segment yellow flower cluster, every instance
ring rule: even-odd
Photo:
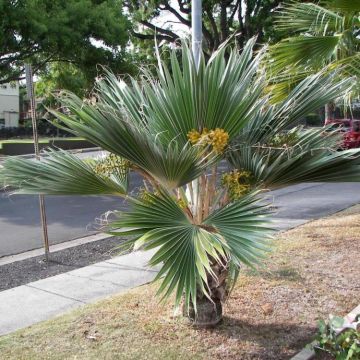
[[[110,154],[103,159],[98,161],[94,168],[94,170],[98,175],[109,178],[112,174],[119,175],[125,175],[125,174],[128,170],[129,165],[127,160],[124,159],[114,154]]]
[[[187,207],[187,205],[185,201],[185,200],[182,199],[178,199],[177,202],[180,208],[183,209]]]
[[[194,145],[198,143],[201,138],[201,134],[196,130],[194,129],[189,132],[188,132],[187,136],[190,142],[190,143]]]
[[[141,199],[145,202],[152,202],[152,196],[151,198],[152,193],[145,188],[143,186],[141,189],[140,187],[139,193],[138,195],[140,199]]]
[[[234,171],[227,173],[222,176],[222,183],[226,188],[227,186],[230,199],[235,200],[240,198],[251,190],[251,185],[252,177],[251,172],[238,170],[234,170]]]
[[[206,145],[210,145],[213,147],[214,151],[218,153],[222,153],[226,147],[228,143],[229,139],[229,134],[223,129],[217,128],[214,130],[209,130],[205,127],[201,133],[194,129],[190,131],[187,135],[189,140],[193,145],[198,144]]]
[[[228,143],[229,138],[229,134],[222,129],[216,128],[216,129],[210,132],[209,137],[211,138],[212,142],[211,144],[216,152],[221,153],[223,152]]]

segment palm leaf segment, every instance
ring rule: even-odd
[[[97,173],[94,161],[85,162],[74,155],[62,150],[48,150],[41,161],[29,160],[15,157],[7,160],[4,165],[4,170],[0,172],[0,182],[17,189],[17,193],[36,194],[71,195],[71,194],[82,195],[88,195],[109,194],[123,196],[127,194],[128,188],[128,176],[127,171],[123,172],[113,172],[108,176],[105,174]]]
[[[133,245],[137,248],[142,247],[146,250],[157,249],[149,263],[154,266],[161,264],[162,266],[155,280],[162,279],[162,283],[159,289],[159,294],[163,294],[166,299],[174,291],[177,306],[184,295],[187,307],[191,302],[196,308],[196,294],[200,291],[210,297],[208,286],[208,276],[216,277],[212,270],[213,263],[222,263],[224,267],[228,266],[230,261],[236,264],[244,263],[253,266],[268,248],[269,234],[271,230],[267,226],[268,221],[263,213],[265,206],[259,203],[259,199],[256,193],[250,195],[217,211],[211,215],[200,224],[196,224],[192,219],[188,218],[179,204],[173,197],[164,193],[159,194],[148,194],[145,200],[138,200],[133,203],[130,211],[119,215],[117,220],[112,222],[110,231],[117,235],[137,235],[128,241],[127,245]]]

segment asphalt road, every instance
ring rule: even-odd
[[[122,198],[113,196],[45,196],[45,203],[48,227],[49,241],[51,245],[71,240],[101,231],[101,223],[104,217],[110,212],[116,210],[121,210],[126,208],[126,204]],[[38,196],[26,195],[11,195],[0,191],[0,257],[15,254],[42,247],[43,244],[40,217]],[[140,176],[132,176],[130,181],[134,189],[138,188],[143,185]]]
[[[288,224],[299,225],[307,219],[318,218],[329,212],[335,212],[360,202],[360,183],[339,183],[337,184],[302,184],[279,190],[268,196],[269,200],[275,205],[276,209],[274,216],[281,224]],[[124,209],[126,205],[121,198],[106,196],[46,196],[45,198],[50,244],[55,244],[92,234],[99,231],[99,218],[108,211]],[[19,253],[42,247],[42,236],[39,217],[38,197],[25,195],[10,195],[0,192],[0,257]],[[132,182],[134,187],[142,185],[140,180],[137,176]]]
[[[92,234],[98,230],[97,218],[109,210],[118,210],[124,206],[123,199],[105,196],[94,197],[84,196],[46,196],[45,199],[50,244],[54,244],[80,237]],[[16,195],[9,197],[0,193],[0,256],[10,255],[41,247],[42,245],[42,235],[40,223],[38,196]]]

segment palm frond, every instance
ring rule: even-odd
[[[215,276],[212,272],[211,262],[227,263],[228,259],[237,264],[242,262],[251,266],[268,251],[269,229],[263,215],[264,205],[260,204],[256,194],[248,195],[241,200],[211,215],[201,224],[197,225],[192,222],[181,208],[174,198],[167,194],[150,194],[145,200],[134,202],[130,211],[122,214],[111,225],[112,233],[120,235],[127,234],[138,235],[127,241],[138,247],[141,246],[145,249],[158,249],[150,261],[150,265],[162,265],[159,273],[155,280],[163,279],[159,291],[166,298],[175,291],[176,301],[178,305],[184,293],[187,307],[191,302],[196,305],[196,294],[199,289],[209,296],[207,287],[208,275]]]
[[[304,36],[300,35],[282,40],[277,44],[270,48],[270,57],[271,59],[269,63],[271,73],[276,74],[283,72],[287,67],[306,66],[316,67],[319,70],[328,62],[336,58],[336,51],[341,40],[340,36]]]
[[[171,54],[169,67],[163,62],[155,78],[149,71],[144,71],[143,81],[139,84],[132,80],[132,89],[121,83],[113,76],[108,76],[99,83],[97,96],[101,105],[106,109],[116,109],[122,115],[126,114],[131,122],[144,125],[153,134],[162,134],[163,141],[169,142],[175,139],[183,146],[188,140],[187,135],[192,129],[200,130],[204,128],[212,129],[221,128],[228,132],[231,137],[235,136],[244,124],[251,119],[251,110],[255,105],[263,89],[264,83],[256,80],[256,76],[263,51],[253,56],[254,38],[246,44],[240,56],[236,49],[231,50],[227,60],[226,55],[227,48],[223,47],[216,51],[207,63],[202,62],[197,72],[191,51],[185,42],[182,46],[182,57],[180,61],[176,49]]]
[[[157,181],[169,188],[175,188],[185,184],[196,178],[210,165],[218,159],[214,153],[204,157],[204,152],[187,144],[180,146],[176,138],[169,142],[164,142],[162,138],[163,134],[151,134],[144,124],[135,124],[125,120],[119,111],[102,106],[94,107],[84,103],[73,94],[68,94],[61,100],[73,115],[67,115],[53,111],[51,112],[60,119],[68,131],[85,138],[103,148],[128,160],[145,171]]]
[[[358,0],[325,0],[324,2],[324,6],[335,11],[340,11],[347,12],[352,14],[360,11],[360,1]]]
[[[235,168],[248,171],[253,175],[254,183],[258,186],[272,189],[302,182],[351,182],[360,180],[360,149],[355,149],[340,151],[336,151],[336,145],[339,141],[339,136],[324,135],[321,130],[308,130],[300,133],[296,145],[280,148],[276,148],[269,146],[240,146],[229,155],[230,161]]]
[[[271,104],[267,98],[264,99],[262,104],[254,111],[253,119],[242,130],[237,138],[237,142],[251,145],[258,144],[267,144],[275,136],[282,131],[290,128],[294,126],[308,114],[317,110],[322,106],[337,97],[345,95],[353,87],[353,81],[349,79],[338,80],[335,72],[330,75],[319,73],[315,75],[309,76],[304,79],[285,95],[287,96],[275,104]],[[270,98],[270,102],[272,102],[273,98]]]
[[[106,76],[100,79],[96,82],[97,100],[101,102],[103,106],[109,108],[112,112],[115,110],[119,113],[121,117],[126,117],[133,123],[140,125],[146,126],[145,115],[144,117],[143,110],[144,102],[142,89],[137,81],[130,79],[131,86],[119,79],[111,72],[105,69]]]
[[[212,213],[208,218],[204,220],[204,224],[215,228],[219,235],[225,239],[230,251],[229,253],[233,262],[239,266],[242,263],[246,264],[251,267],[259,262],[266,252],[270,251],[269,243],[273,230],[269,225],[269,214],[267,211],[268,206],[263,203],[257,192],[253,192],[230,204]]]
[[[184,293],[187,307],[192,303],[196,308],[196,294],[199,289],[207,294],[207,275],[212,274],[210,259],[220,262],[225,261],[227,245],[224,240],[214,233],[208,231],[200,226],[193,224],[180,207],[176,200],[166,193],[158,194],[149,194],[145,200],[136,201],[132,203],[132,207],[129,212],[121,214],[119,218],[111,223],[112,234],[132,234],[138,236],[127,241],[137,247],[142,246],[145,250],[158,249],[148,263],[152,266],[160,265],[162,266],[154,281],[162,278],[162,283],[159,289],[159,294],[163,294],[165,299],[175,292],[177,305],[179,304]]]
[[[349,77],[353,77],[359,79],[360,79],[360,53],[356,53],[356,54],[347,57],[333,62],[327,66],[328,72],[338,70],[343,78]]]
[[[325,35],[329,32],[341,31],[341,27],[343,22],[343,17],[336,12],[329,10],[326,5],[323,7],[317,4],[291,1],[285,4],[278,13],[275,23],[279,30],[289,32],[295,31],[296,32],[309,33],[313,35]]]
[[[119,195],[121,196],[126,195],[128,182],[127,178],[127,174],[106,176],[96,173],[92,165],[65,151],[61,150],[50,150],[45,151],[40,161],[15,157],[5,160],[0,171],[0,180],[4,185],[14,188],[17,193],[28,194],[36,194],[69,195],[73,194],[82,195],[96,195],[100,194]]]
[[[356,57],[359,51],[359,41],[357,37],[359,26],[359,2],[349,0],[329,0],[318,3],[292,1],[284,3],[276,20],[278,28],[293,34],[290,38],[284,39],[274,46],[270,46],[268,55],[264,60],[269,70],[268,77],[270,83],[266,90],[271,92],[273,102],[277,102],[284,98],[286,91],[293,88],[299,80],[312,73],[313,74],[321,70],[326,74],[335,69],[339,78],[357,76]],[[360,87],[356,84],[350,95],[354,97],[358,95],[356,88]],[[354,79],[358,84],[358,79]]]

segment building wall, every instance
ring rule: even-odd
[[[13,83],[0,84],[0,127],[2,123],[7,127],[18,126],[19,118],[19,86],[18,82],[11,82]]]

